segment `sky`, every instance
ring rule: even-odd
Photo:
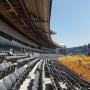
[[[68,47],[72,47],[85,45],[89,43],[90,43],[90,0],[53,0],[52,6],[51,19],[50,24],[51,30],[55,31],[56,33],[56,35],[52,35],[52,39],[56,42],[60,44],[62,44],[62,43],[66,45]]]

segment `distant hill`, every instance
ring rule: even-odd
[[[70,54],[80,54],[87,55],[87,45],[83,45],[85,46],[72,47],[73,48],[67,48],[67,53]]]

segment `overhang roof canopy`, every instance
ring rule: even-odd
[[[0,3],[0,14],[5,17],[7,21],[13,25],[13,26],[17,28],[17,30],[24,34],[31,40],[39,44],[40,46],[45,47],[49,47],[51,48],[56,47],[56,46],[51,39],[50,34],[51,36],[52,31],[50,29],[50,18],[51,10],[52,0],[1,0]]]

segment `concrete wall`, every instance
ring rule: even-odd
[[[1,31],[19,40],[24,42],[33,46],[38,47],[38,45],[31,41],[27,38],[24,36],[20,34],[12,28],[6,24],[6,23],[1,20],[0,21],[0,31]]]

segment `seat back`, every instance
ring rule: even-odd
[[[13,85],[14,83],[15,85],[16,80],[15,76],[12,74],[10,74],[9,77]]]
[[[16,70],[13,74],[15,76],[16,80],[18,80],[20,76]]]
[[[0,90],[7,90],[7,89],[3,82],[0,82]]]
[[[12,87],[12,83],[8,75],[7,78],[6,76],[3,80],[3,84],[4,83],[7,89],[11,89]]]

